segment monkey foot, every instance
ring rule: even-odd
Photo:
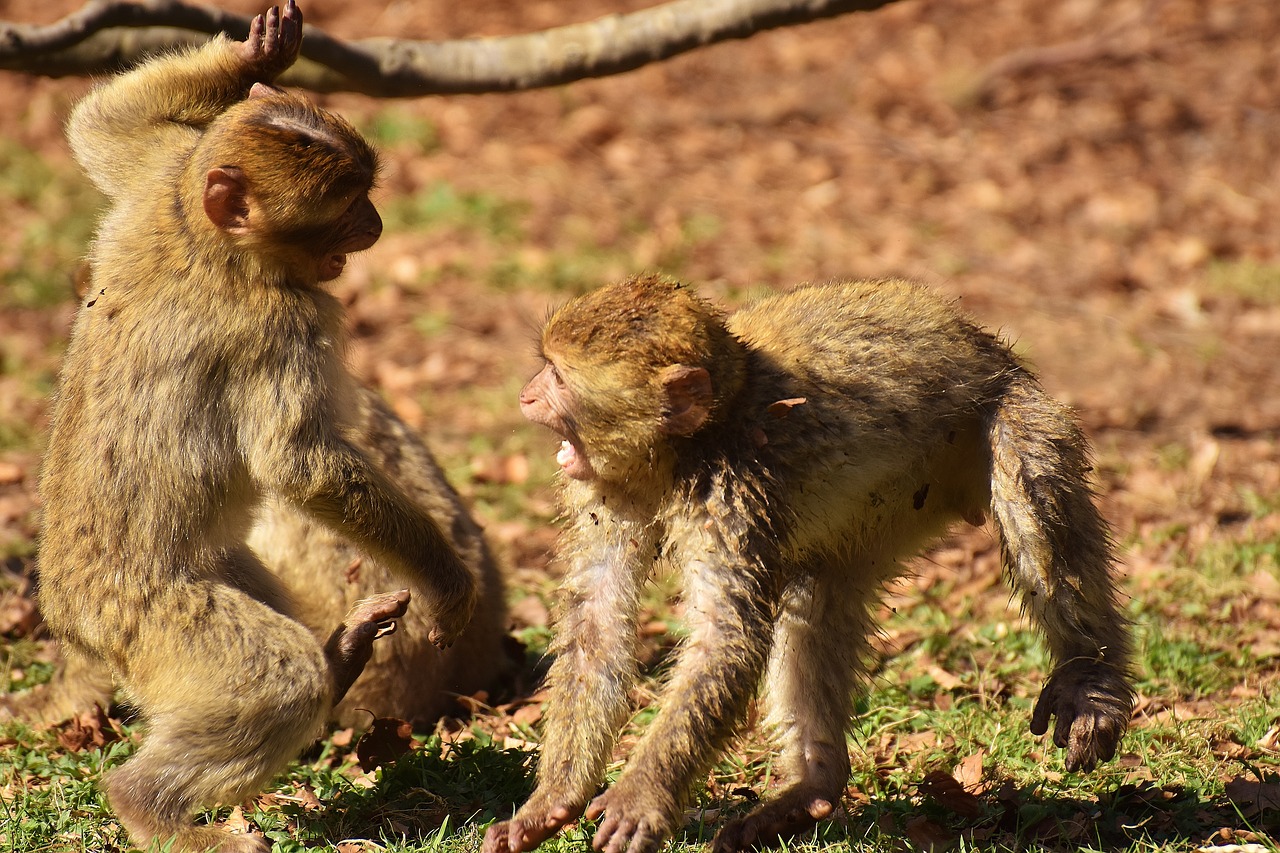
[[[335,682],[335,703],[341,698],[360,673],[371,656],[373,642],[394,632],[397,619],[405,614],[410,598],[408,589],[395,592],[377,595],[357,602],[348,613],[339,627],[333,632],[325,646],[325,654],[329,661]]]
[[[545,815],[517,816],[510,820],[496,823],[490,826],[485,835],[482,853],[526,853],[535,849],[564,826],[576,819],[581,812],[580,808],[575,810],[565,806],[558,806],[549,810]]]
[[[1054,745],[1067,750],[1064,762],[1067,771],[1091,771],[1099,761],[1107,761],[1113,757],[1130,720],[1134,703],[1134,693],[1125,672],[1109,664],[1094,660],[1076,659],[1060,665],[1051,675],[1034,708],[1030,728],[1033,734],[1041,735],[1047,732],[1051,715],[1056,717],[1053,735]]]
[[[769,845],[781,839],[788,838],[813,827],[818,821],[828,818],[834,811],[836,797],[818,793],[808,788],[795,788],[774,799],[765,802],[744,817],[731,820],[717,834],[713,843],[713,853],[731,853]]]

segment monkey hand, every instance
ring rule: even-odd
[[[302,40],[303,16],[294,0],[288,0],[282,12],[276,5],[253,19],[247,39],[238,46],[248,74],[254,81],[271,82],[280,74],[293,65],[298,56]]]
[[[495,823],[488,828],[483,843],[482,853],[522,853],[536,849],[539,845],[581,814],[581,808],[575,809],[562,805],[545,810],[537,809],[531,812],[527,803],[512,820]]]
[[[435,583],[431,600],[431,615],[434,623],[429,633],[429,641],[439,648],[447,648],[453,644],[468,626],[478,600],[477,584],[471,571],[458,560],[456,572],[451,583]]]
[[[630,780],[625,775],[617,784],[594,799],[587,808],[585,814],[587,818],[594,819],[604,814],[592,842],[594,849],[603,853],[654,853],[676,827],[679,808],[671,793],[654,785],[645,785],[645,790],[639,790],[634,776]]]
[[[1098,762],[1112,759],[1130,720],[1134,703],[1134,692],[1124,671],[1110,664],[1088,658],[1076,658],[1059,665],[1051,675],[1035,706],[1030,725],[1033,734],[1042,735],[1046,733],[1051,715],[1057,717],[1052,740],[1056,745],[1067,750],[1064,763],[1068,771],[1091,771]]]
[[[771,844],[780,838],[788,838],[811,828],[820,820],[828,818],[834,810],[838,797],[820,793],[810,786],[797,786],[774,799],[764,802],[745,816],[729,822],[715,835],[711,853],[735,853]]]

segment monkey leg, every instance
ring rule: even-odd
[[[1090,468],[1085,440],[1069,411],[1043,393],[1031,379],[1014,377],[988,427],[991,450],[991,508],[1002,545],[1006,573],[1023,598],[1026,609],[1043,630],[1057,664],[1034,709],[1030,727],[1033,734],[1042,735],[1055,715],[1054,744],[1066,749],[1065,766],[1069,770],[1091,770],[1099,762],[1113,757],[1131,716],[1135,696],[1130,680],[1131,646],[1128,621],[1120,611],[1113,569],[1114,559],[1107,526],[1096,507],[1088,478]]]
[[[776,628],[762,697],[768,725],[775,731],[780,747],[781,789],[743,817],[728,821],[713,841],[713,853],[728,853],[768,844],[804,831],[833,813],[846,787],[850,767],[846,731],[853,714],[855,697],[865,676],[866,637],[872,626],[868,608],[872,584],[841,574],[811,577],[794,585],[785,597]]]
[[[325,653],[306,627],[235,588],[211,580],[173,587],[154,608],[165,617],[142,624],[128,652],[123,688],[142,713],[148,727],[138,752],[104,781],[107,798],[134,843],[143,848],[173,839],[173,851],[268,851],[269,845],[260,838],[231,835],[218,828],[194,826],[190,818],[198,808],[239,801],[255,793],[317,736],[332,704],[333,680]]]
[[[397,619],[405,614],[410,598],[408,589],[392,593],[385,593],[358,601],[325,644],[324,651],[334,678],[333,700],[335,704],[341,699],[362,671],[372,654],[374,641],[395,632]]]

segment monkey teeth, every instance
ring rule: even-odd
[[[576,451],[568,440],[563,440],[556,457],[557,463],[563,468],[567,468],[572,465],[576,458]]]

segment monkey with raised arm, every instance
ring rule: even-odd
[[[60,379],[40,488],[44,504],[38,599],[51,630],[72,656],[108,668],[148,727],[138,752],[104,781],[109,803],[138,846],[171,841],[173,850],[266,851],[264,840],[191,823],[196,807],[237,801],[257,790],[311,739],[371,654],[373,640],[404,614],[408,592],[387,593],[357,606],[323,644],[295,616],[288,592],[245,544],[255,511],[266,496],[289,501],[384,562],[418,592],[414,605],[431,614],[433,641],[446,646],[461,633],[474,607],[476,582],[429,514],[397,487],[351,438],[357,390],[343,363],[345,333],[342,307],[322,286],[342,273],[348,254],[371,247],[382,224],[368,197],[378,168],[374,151],[346,121],[268,84],[298,56],[303,19],[292,1],[255,19],[246,42],[218,38],[198,50],[161,57],[92,91],[73,111],[67,132],[76,158],[110,201],[91,254],[93,292],[77,314]]]
[[[567,568],[555,635],[537,787],[513,818],[489,828],[487,853],[527,852],[579,815],[602,818],[592,844],[606,853],[654,851],[678,826],[691,787],[738,727],[757,688],[781,748],[782,789],[746,815],[720,828],[717,851],[745,849],[804,829],[832,813],[847,783],[849,760],[845,738],[866,673],[867,639],[880,589],[954,520],[994,517],[1009,578],[1046,637],[1057,663],[1032,714],[1031,730],[1041,735],[1055,716],[1054,738],[1069,770],[1088,770],[1113,756],[1132,711],[1128,622],[1119,612],[1108,529],[1093,503],[1086,441],[1068,408],[1052,400],[1006,346],[923,288],[903,281],[862,281],[803,287],[755,303],[726,317],[681,284],[643,276],[595,291],[564,306],[547,323],[540,342],[545,365],[520,394],[525,416],[557,433],[567,527],[558,550]],[[659,711],[614,784],[597,797],[636,678],[636,625],[639,591],[657,559],[667,559],[682,572],[688,633],[662,693]]]

